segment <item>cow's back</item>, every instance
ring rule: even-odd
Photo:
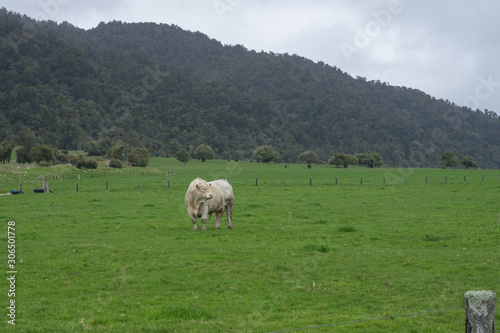
[[[222,199],[224,203],[232,203],[234,200],[233,191],[232,187],[227,180],[216,180],[210,182],[213,191],[218,193]]]

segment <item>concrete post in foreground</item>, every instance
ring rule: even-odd
[[[491,291],[469,291],[465,293],[465,315],[466,319],[465,326],[466,326],[465,333],[493,333],[495,330],[495,300],[496,294]]]

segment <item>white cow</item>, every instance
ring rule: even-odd
[[[197,218],[201,218],[202,226],[202,230],[206,230],[206,221],[214,212],[216,217],[216,229],[220,229],[220,221],[225,209],[228,220],[228,228],[232,229],[232,209],[234,202],[233,190],[230,184],[225,180],[218,180],[207,182],[201,178],[197,178],[191,182],[185,196],[185,202],[188,213],[192,220],[193,224],[193,230],[197,230],[196,222]]]

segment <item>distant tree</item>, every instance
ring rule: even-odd
[[[31,155],[31,151],[34,146],[35,139],[34,136],[28,135],[23,135],[17,143],[21,146],[16,152],[17,157],[16,160],[19,163],[32,163],[33,159]]]
[[[242,160],[244,156],[243,152],[240,150],[235,150],[237,151],[233,151],[232,156],[233,160],[236,161]]]
[[[263,145],[265,146],[260,146],[255,149],[253,153],[253,157],[258,161],[266,163],[270,163],[272,161],[276,161],[280,159],[280,154],[270,145]]]
[[[299,159],[304,162],[306,162],[309,166],[310,168],[311,163],[319,163],[320,161],[317,155],[317,154],[312,151],[308,151],[304,152],[299,155]]]
[[[371,168],[378,167],[384,164],[381,155],[378,153],[373,153],[371,154],[365,153],[363,154],[357,154],[356,157],[357,161],[358,159],[358,164],[362,165],[366,165],[366,166]]]
[[[462,161],[462,165],[464,165],[467,169],[470,168],[477,168],[478,166],[478,165],[475,160],[472,156],[463,156]]]
[[[145,167],[148,165],[150,156],[148,150],[145,148],[135,148],[130,151],[130,152],[127,157],[128,161],[133,164],[133,166],[141,167]]]
[[[11,141],[3,141],[0,145],[0,160],[1,160],[3,164],[10,163],[11,158],[12,156],[12,152],[15,146],[15,143]]]
[[[204,143],[195,148],[194,155],[196,159],[200,159],[203,163],[204,162],[208,159],[213,159],[215,156],[215,154],[211,147]]]
[[[34,161],[39,164],[42,162],[51,162],[53,163],[57,161],[54,150],[52,147],[45,145],[41,146],[37,146],[31,149],[31,156],[33,160]]]
[[[452,168],[458,165],[459,163],[459,156],[457,153],[453,152],[446,152],[440,156],[445,166],[451,167]]]
[[[111,146],[110,142],[106,140],[102,140],[100,141],[89,141],[83,146],[83,150],[88,153],[89,156],[102,156],[106,155]]]
[[[331,157],[329,161],[330,166],[331,165],[335,165],[339,168],[339,165],[343,165],[344,168],[346,168],[350,165],[356,165],[358,162],[355,156],[350,154],[340,153],[342,154],[337,154]]]
[[[184,164],[184,166],[188,163],[191,158],[190,158],[189,154],[186,149],[182,148],[176,154],[176,159]]]
[[[106,157],[112,159],[117,159],[122,160],[124,155],[125,150],[125,146],[114,146],[110,148],[109,148],[107,152]]]

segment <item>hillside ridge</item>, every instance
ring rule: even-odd
[[[98,144],[104,148],[116,144],[147,147],[153,156],[173,156],[181,147],[192,150],[202,143],[210,144],[218,158],[230,158],[237,155],[249,159],[256,146],[270,144],[281,153],[282,162],[298,161],[298,154],[313,149],[324,162],[335,153],[354,153],[379,152],[388,166],[441,166],[440,156],[446,151],[473,156],[482,168],[500,168],[500,119],[493,113],[463,107],[431,96],[419,90],[351,76],[338,68],[321,62],[314,62],[301,56],[248,50],[243,45],[224,45],[200,32],[191,32],[174,25],[150,23],[124,23],[117,21],[102,23],[90,30],[79,29],[68,23],[40,22],[1,8],[0,13],[0,76],[5,79],[0,80],[0,141],[9,140],[17,141],[23,136],[30,136],[39,144],[47,144],[62,149],[81,149],[90,144]]]

